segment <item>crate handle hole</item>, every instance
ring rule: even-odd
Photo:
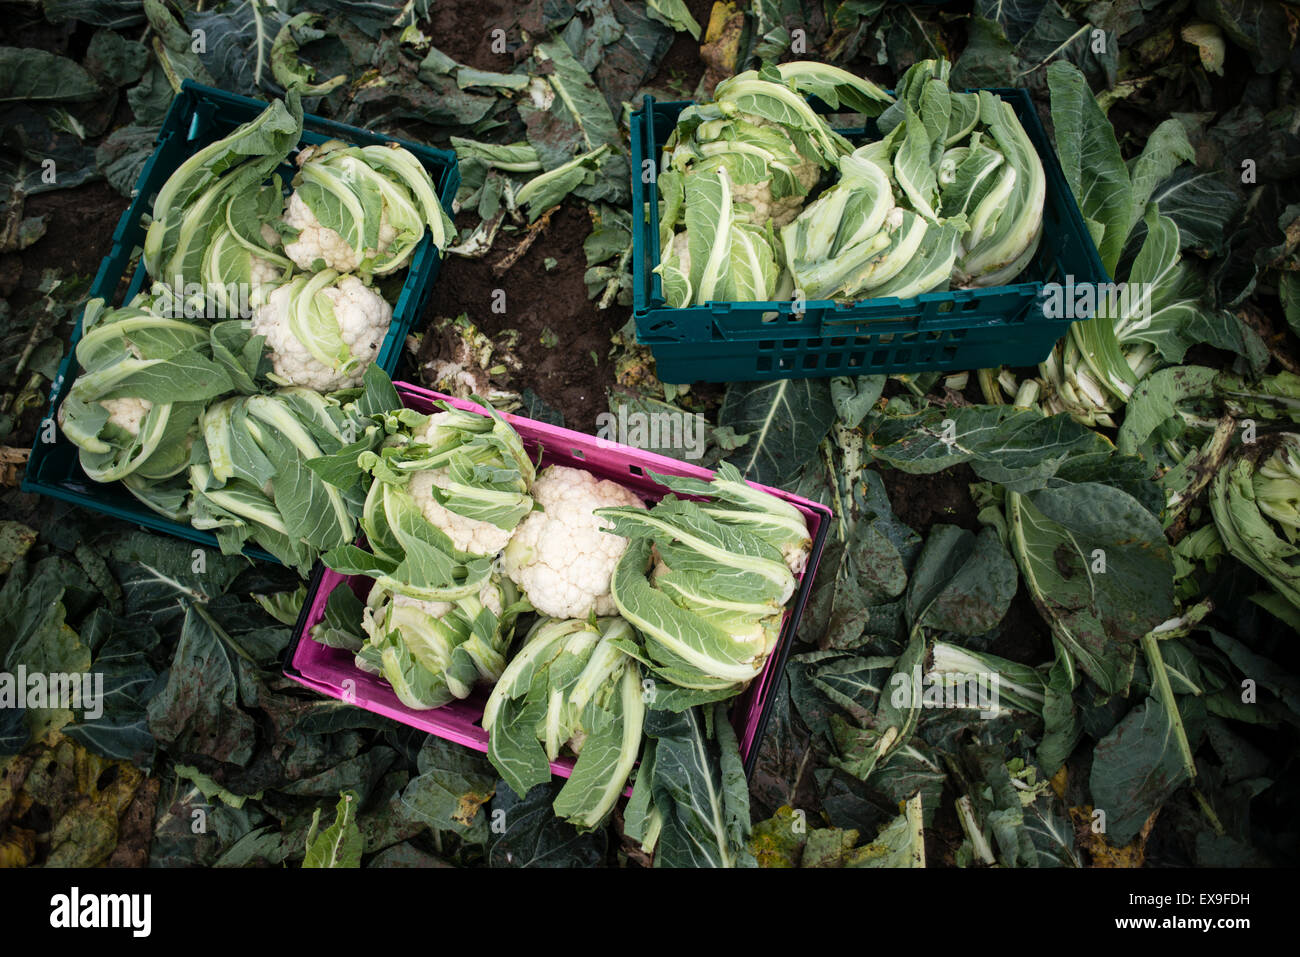
[[[585,460],[585,453],[581,449],[575,448],[570,449],[572,456],[581,460]]]

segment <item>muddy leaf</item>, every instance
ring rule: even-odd
[[[107,862],[108,867],[142,867],[148,864],[149,849],[160,788],[160,781],[156,778],[146,778],[137,789],[130,804],[120,816],[118,824],[118,840],[117,845]]]
[[[1158,519],[1123,491],[1096,483],[1080,483],[1021,495],[1010,493],[1007,499],[1014,553],[1031,595],[1058,640],[1064,644],[1082,669],[1108,693],[1123,693],[1131,678],[1138,639],[1174,613],[1172,558]]]
[[[838,868],[844,866],[852,850],[857,843],[859,835],[856,830],[843,830],[832,828],[813,829],[808,835],[800,858],[800,866],[807,868]]]
[[[1105,812],[1105,836],[1114,847],[1126,845],[1137,836],[1144,823],[1188,778],[1179,750],[1175,725],[1165,707],[1155,697],[1150,697],[1136,707],[1095,747],[1090,778],[1090,787],[1095,806]],[[1203,705],[1184,695],[1178,705],[1188,740],[1198,743],[1204,726],[1205,714]]]
[[[116,816],[110,808],[86,800],[71,808],[56,824],[51,836],[51,849],[46,864],[51,867],[94,867],[106,860],[116,846],[118,840]]]
[[[148,705],[149,727],[157,741],[180,753],[202,754],[223,762],[245,764],[252,755],[257,733],[252,719],[238,707],[237,694],[236,657],[211,617],[195,605],[186,610],[180,639],[165,687]]]
[[[1005,615],[1019,584],[1015,565],[994,529],[985,527],[978,535],[954,526],[935,524],[916,562],[908,591],[907,610],[914,627],[921,626],[962,635],[978,635],[992,630]]]
[[[5,520],[0,522],[0,574],[7,573],[16,561],[24,555],[35,541],[37,536],[35,531],[19,522]]]

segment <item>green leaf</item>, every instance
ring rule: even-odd
[[[913,570],[906,603],[907,612],[914,628],[922,627],[964,635],[979,635],[992,630],[1005,615],[1019,585],[1015,565],[994,529],[985,527],[978,535],[955,526],[939,524],[933,527]]]
[[[108,558],[122,588],[126,614],[147,616],[154,627],[163,630],[178,623],[191,602],[206,602],[225,591],[238,574],[249,566],[248,560],[239,556],[224,556],[210,548],[202,548],[191,543],[140,532],[132,532],[113,540],[108,552]]]
[[[748,479],[765,485],[780,486],[794,478],[805,464],[816,455],[818,447],[834,422],[836,412],[829,383],[822,379],[783,379],[757,383],[733,383],[728,385],[719,418],[719,425],[733,429],[736,434],[750,434],[749,441],[728,459]]]
[[[1100,483],[1085,482],[1023,494],[1010,493],[1006,500],[1013,550],[1031,596],[1059,641],[1063,643],[1080,666],[1107,693],[1124,694],[1131,678],[1138,640],[1173,613],[1173,563],[1159,520],[1127,493]]]
[[[1138,221],[1142,219],[1153,192],[1158,184],[1167,178],[1182,161],[1194,161],[1195,153],[1181,122],[1176,119],[1169,119],[1161,123],[1149,136],[1140,155],[1133,162],[1131,168],[1131,205],[1125,234],[1126,238]]]
[[[925,844],[922,824],[923,818],[922,798],[918,793],[906,802],[903,812],[879,832],[875,841],[859,851],[852,866],[864,867],[916,868],[925,866]]]
[[[1232,224],[1240,213],[1243,205],[1242,197],[1231,184],[1228,173],[1218,170],[1201,171],[1191,164],[1180,167],[1150,193],[1149,201],[1158,204],[1161,214],[1170,218],[1178,228],[1182,246],[1215,256],[1222,252]],[[1139,218],[1129,244],[1137,243],[1145,229]]]
[[[1073,693],[1078,677],[1068,650],[1059,640],[1056,644],[1056,657],[1048,673],[1043,709],[1044,733],[1035,753],[1036,760],[1044,774],[1053,775],[1072,754],[1083,732],[1073,698]]]
[[[414,817],[436,831],[453,831],[475,844],[486,844],[489,836],[487,814],[483,809],[496,792],[496,779],[489,765],[480,758],[476,761],[466,760],[469,756],[459,751],[452,752],[454,745],[438,742],[431,749],[427,744],[420,754],[421,774],[410,782],[402,793],[401,802]]]
[[[1133,206],[1130,178],[1111,124],[1097,104],[1082,73],[1068,62],[1054,61],[1047,68],[1057,152],[1067,181],[1085,218],[1097,225],[1100,236],[1094,235],[1103,266],[1113,275],[1126,239]]]
[[[100,88],[91,75],[81,66],[69,59],[39,49],[10,47],[0,47],[0,103],[15,101],[89,101],[101,96]]]
[[[702,707],[675,714],[663,711],[649,712],[645,732],[656,741],[653,785],[653,804],[664,820],[655,856],[655,867],[755,867],[755,862],[747,847],[750,831],[749,794],[734,735],[722,705],[713,705],[711,715]]]
[[[588,73],[574,57],[565,43],[558,40],[538,43],[534,48],[534,56],[539,64],[549,64],[553,69],[546,77],[546,82],[554,96],[549,108],[556,131],[566,127],[577,137],[566,144],[569,156],[594,150],[603,145],[618,146],[620,142],[616,122],[608,104]],[[554,160],[548,161],[558,143],[538,140],[532,133],[537,122],[545,122],[536,112],[536,107],[530,108],[521,105],[520,112],[529,128],[529,141],[538,151],[547,167],[558,165]]]
[[[966,44],[954,65],[951,77],[952,86],[957,89],[987,87],[1011,86],[1018,62],[1012,43],[995,22],[976,14],[970,19]],[[1002,9],[1013,4],[998,3],[997,8]]]
[[[580,833],[571,825],[555,816],[552,805],[556,788],[549,784],[539,784],[520,799],[510,787],[497,786],[491,807],[493,821],[500,821],[504,829],[492,828],[493,836],[488,848],[488,864],[493,867],[593,867],[605,860],[608,829],[603,829],[585,834]]]
[[[873,376],[835,377],[830,380],[831,394],[839,424],[847,428],[856,428],[881,396],[887,378],[884,374]]]
[[[148,705],[149,727],[155,738],[175,753],[204,755],[218,761],[242,765],[252,757],[256,738],[256,727],[251,717],[239,708],[239,684],[237,655],[222,629],[202,607],[196,604],[186,610],[180,638],[165,687]]]
[[[647,11],[651,18],[667,25],[679,32],[687,32],[696,40],[700,40],[701,26],[695,19],[684,0],[648,0]]]
[[[515,194],[516,202],[526,207],[529,213],[530,222],[535,221],[541,214],[560,203],[574,190],[593,177],[593,170],[599,170],[603,158],[610,149],[605,143],[595,149],[534,177],[521,186]]]
[[[918,414],[883,417],[871,435],[871,455],[911,474],[930,474],[967,461],[981,478],[1001,484],[1013,491],[1028,491],[1051,483],[1059,473],[1087,461],[1108,459],[1112,447],[1103,437],[1063,414],[1045,417],[1038,410],[1003,406],[969,406],[930,409]]]
[[[86,67],[95,76],[100,78],[109,86],[122,87],[140,80],[148,61],[148,51],[144,44],[126,39],[119,34],[110,30],[97,30],[91,39],[85,58]]]
[[[326,32],[316,25],[324,19],[318,14],[308,13],[298,13],[281,25],[270,48],[270,66],[276,81],[286,88],[297,88],[306,96],[325,95],[347,80],[346,75],[339,75],[315,84],[315,69],[299,59],[298,52],[301,47],[326,36]],[[259,44],[265,41],[259,36]]]
[[[358,798],[354,792],[346,791],[341,793],[333,823],[322,831],[318,830],[320,818],[320,808],[315,811],[307,836],[305,856],[302,867],[307,868],[359,868],[362,851],[362,838],[356,822]]]
[[[1128,714],[1095,748],[1089,781],[1094,807],[1106,813],[1105,835],[1114,846],[1125,846],[1135,837],[1145,822],[1188,778],[1179,745],[1179,736],[1175,716],[1157,698],[1149,697]],[[1184,697],[1178,703],[1188,739],[1198,742],[1204,722],[1204,708],[1196,699]]]

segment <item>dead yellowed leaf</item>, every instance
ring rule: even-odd
[[[1155,811],[1146,821],[1136,837],[1127,846],[1117,847],[1110,843],[1104,834],[1094,831],[1092,827],[1093,808],[1089,806],[1069,807],[1069,813],[1076,832],[1076,843],[1083,850],[1087,852],[1091,860],[1091,866],[1098,868],[1141,868],[1145,860],[1145,845],[1159,812]]]

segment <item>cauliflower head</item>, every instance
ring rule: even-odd
[[[822,168],[814,161],[805,161],[790,169],[804,193],[773,200],[770,179],[760,183],[746,183],[732,182],[732,197],[734,213],[737,220],[761,226],[770,221],[776,230],[794,221],[804,207],[808,192],[819,182]]]
[[[324,267],[346,273],[355,271],[360,264],[363,253],[373,257],[385,254],[396,237],[396,229],[389,223],[386,205],[381,215],[378,249],[358,252],[336,231],[321,224],[315,214],[296,191],[290,196],[283,218],[286,225],[299,231],[296,238],[284,244],[285,253],[302,271],[313,271],[317,260],[324,261]]]
[[[257,309],[252,320],[253,333],[265,336],[276,376],[283,384],[302,386],[324,393],[360,385],[366,369],[376,358],[393,319],[392,307],[376,292],[354,276],[343,276],[335,282],[320,289],[317,295],[325,297],[333,312],[338,334],[354,362],[338,365],[325,361],[295,334],[290,314],[294,308],[312,308],[311,303],[299,302],[306,280],[301,276],[274,289]]]
[[[513,530],[500,528],[490,522],[465,517],[444,507],[431,493],[433,486],[443,489],[447,488],[450,475],[450,467],[444,467],[416,472],[411,477],[409,491],[427,520],[447,534],[456,549],[474,556],[493,556],[507,546]],[[419,441],[433,445],[443,440],[443,423],[454,417],[448,411],[431,414],[423,431],[414,437]],[[484,604],[491,607],[485,599]]]
[[[450,469],[444,467],[415,473],[410,480],[409,490],[428,522],[442,530],[451,540],[456,549],[474,556],[493,556],[505,548],[511,537],[513,530],[500,528],[490,522],[468,518],[447,509],[433,497],[431,490],[434,486],[445,489],[450,479]]]
[[[133,436],[138,436],[144,420],[154,405],[150,400],[134,397],[123,397],[100,400],[100,404],[109,412],[108,424],[115,425]]]
[[[275,263],[262,257],[254,255],[250,259],[251,264],[250,277],[255,293],[257,288],[266,285],[273,285],[280,282],[284,271]]]
[[[601,616],[615,615],[618,611],[610,594],[610,581],[614,570],[627,547],[628,539],[604,531],[614,524],[593,514],[597,508],[627,506],[645,509],[645,504],[630,490],[610,480],[601,480],[585,470],[553,465],[540,474],[531,491],[544,510],[529,514],[517,527],[503,555],[503,572],[523,590],[538,613],[560,619],[583,619],[593,612]]]
[[[373,634],[376,611],[386,598],[395,605],[418,608],[430,617],[440,619],[450,614],[455,607],[453,602],[430,600],[423,600],[392,590],[379,581],[372,586],[363,615],[363,627],[367,634]],[[483,606],[499,618],[503,610],[501,586],[489,577],[482,585],[478,597]]]

